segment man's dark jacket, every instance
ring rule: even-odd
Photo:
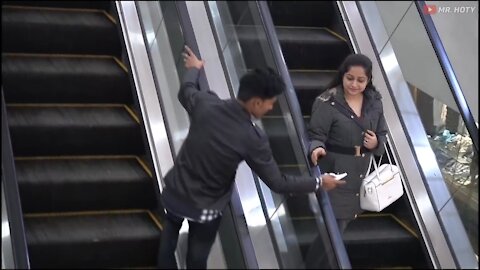
[[[264,132],[251,121],[251,116],[236,99],[221,100],[213,91],[200,91],[197,82],[199,70],[191,67],[186,73],[178,95],[178,99],[190,116],[190,127],[189,132],[175,161],[174,167],[168,172],[164,180],[166,186],[162,195],[165,208],[185,217],[190,208],[223,210],[231,198],[233,185],[237,168],[240,162],[245,161],[268,187],[277,193],[306,193],[315,191],[316,183],[314,177],[300,177],[283,175],[280,171],[277,164],[273,158],[268,139]]]

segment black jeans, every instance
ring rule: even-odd
[[[187,269],[206,269],[207,259],[219,228],[221,217],[221,216],[209,222],[202,223],[194,222],[189,220],[188,245],[186,263]],[[159,269],[178,269],[175,258],[175,252],[177,245],[179,235],[179,231],[182,225],[184,218],[172,214],[167,211],[166,220],[162,234],[157,265]]]

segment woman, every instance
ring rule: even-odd
[[[335,78],[324,93],[317,97],[313,105],[309,129],[311,159],[314,165],[318,164],[323,172],[342,173],[347,173],[346,184],[329,191],[329,196],[339,228],[342,235],[349,222],[356,218],[361,211],[359,194],[360,186],[368,168],[371,154],[379,155],[383,154],[387,133],[380,93],[375,88],[372,83],[372,61],[363,54],[352,54],[347,57],[341,65]]]

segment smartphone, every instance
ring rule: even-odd
[[[335,177],[335,180],[340,180],[347,176],[347,173],[337,174],[333,173],[329,173],[327,174],[331,175]]]

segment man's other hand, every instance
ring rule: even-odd
[[[334,176],[327,174],[323,174],[322,177],[322,187],[326,192],[335,188],[339,185],[343,185],[346,184],[346,181],[342,180],[336,180]]]
[[[190,68],[195,68],[200,69],[203,67],[204,63],[204,61],[203,60],[199,60],[192,50],[187,46],[185,44],[185,52],[182,53],[183,59],[184,57],[185,66],[187,69]]]

